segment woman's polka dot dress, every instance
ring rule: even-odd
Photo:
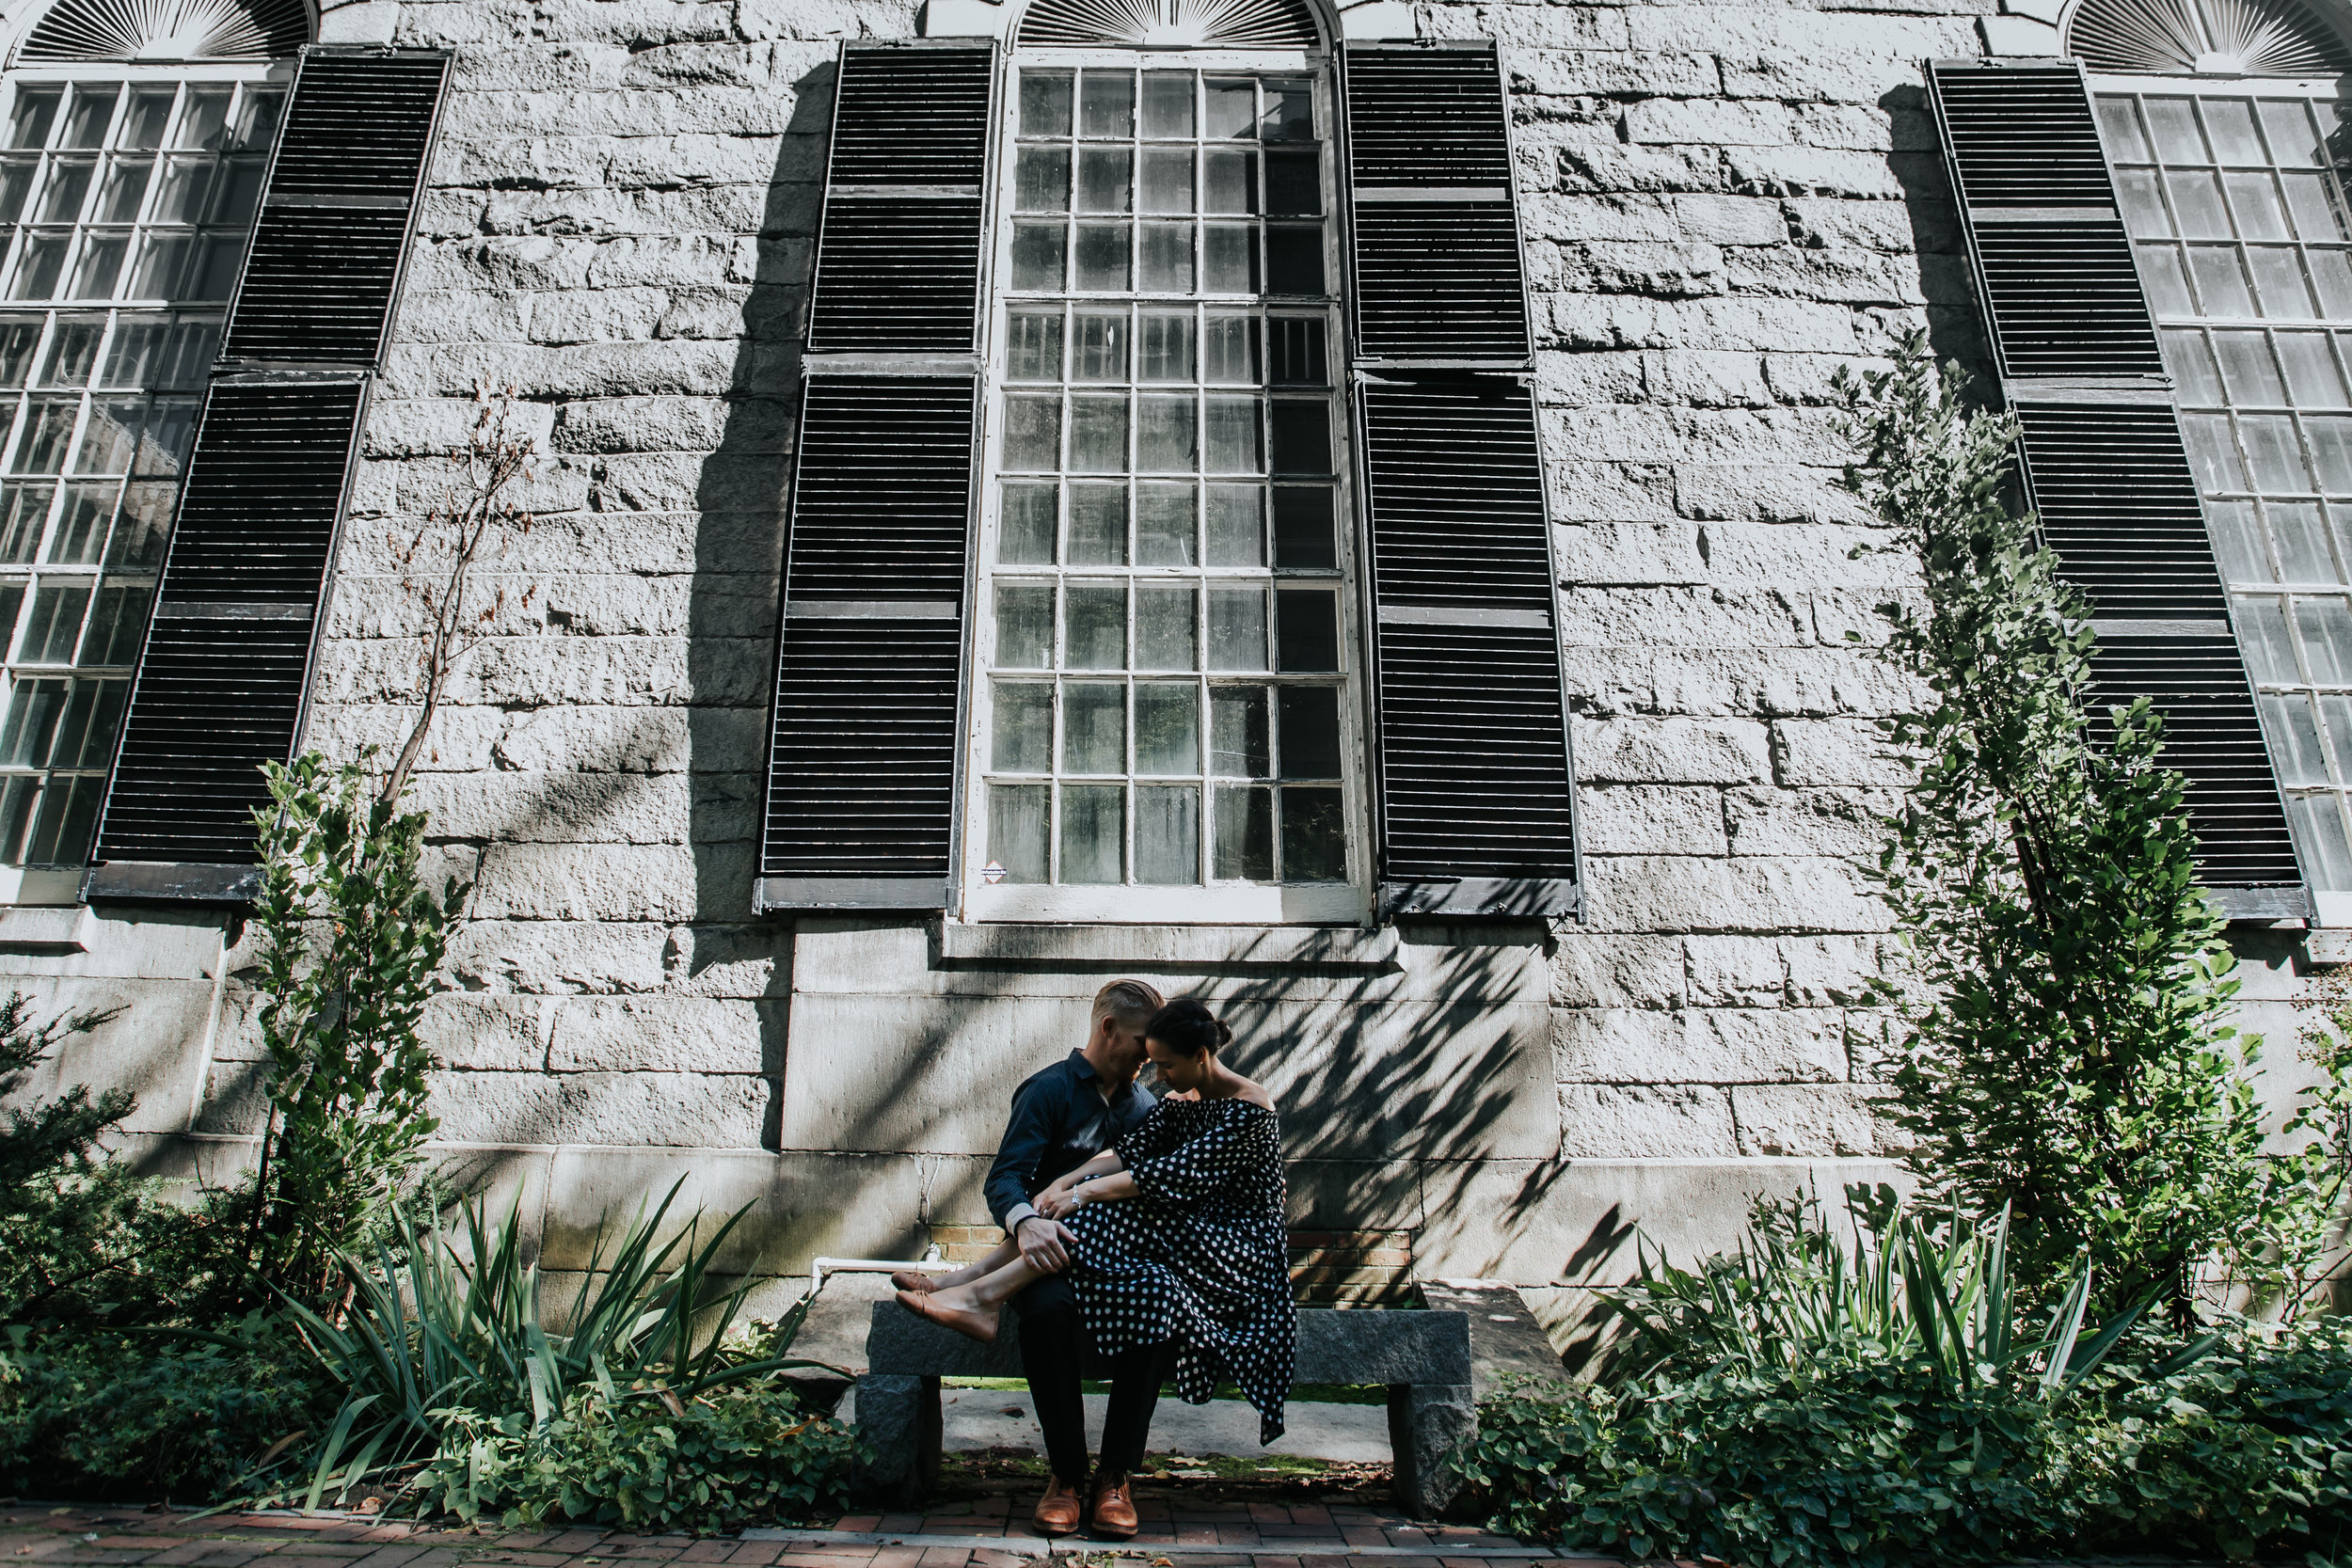
[[[1206,1403],[1220,1377],[1230,1377],[1261,1416],[1261,1443],[1271,1443],[1284,1432],[1284,1405],[1295,1358],[1296,1321],[1288,1272],[1284,1170],[1275,1113],[1239,1098],[1206,1101],[1167,1099],[1119,1142],[1115,1149],[1140,1190],[1134,1199],[1082,1206],[1068,1222],[1081,1242],[1072,1277],[1086,1323],[1102,1354],[1174,1340],[1179,1350],[1174,1382],[1186,1403]]]

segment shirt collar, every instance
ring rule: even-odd
[[[1098,1075],[1091,1064],[1085,1056],[1083,1051],[1073,1049],[1069,1058],[1069,1063],[1074,1070],[1078,1078],[1083,1081],[1095,1079]]]

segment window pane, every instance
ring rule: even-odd
[[[1132,208],[1133,156],[1130,150],[1121,148],[1081,150],[1078,162],[1077,210],[1082,213],[1124,214]]]
[[[1275,566],[1292,570],[1335,570],[1337,566],[1332,492],[1328,487],[1280,485],[1274,488]]]
[[[1061,404],[1057,397],[1014,397],[1007,399],[1004,467],[1016,470],[1052,470],[1059,466]]]
[[[2289,788],[2328,784],[2326,764],[2310,699],[2299,694],[2291,696],[2265,695],[2260,700],[2264,724],[2280,784]]]
[[[1212,311],[1208,314],[1204,329],[1203,351],[1203,381],[1220,385],[1255,385],[1259,381],[1256,322],[1248,315]]]
[[[1010,564],[1050,564],[1054,562],[1058,488],[1051,483],[1009,483],[1004,486],[998,546],[998,561]]]
[[[2307,241],[2328,243],[2347,238],[2347,227],[2341,208],[2324,175],[2282,174],[2281,184],[2296,236]]]
[[[2151,156],[2139,129],[2136,106],[2130,99],[2104,97],[2096,101],[2100,122],[2110,155],[2121,162],[2143,161]]]
[[[1136,557],[1138,564],[1185,566],[1197,564],[1196,534],[1197,531],[1195,491],[1191,483],[1140,483],[1136,490]]]
[[[1068,73],[1024,71],[1021,76],[1020,134],[1025,136],[1051,136],[1071,135],[1073,79]]]
[[[1291,786],[1281,790],[1282,879],[1286,882],[1314,882],[1343,881],[1346,877],[1345,839],[1341,790]]]
[[[1040,785],[992,785],[989,791],[990,818],[988,849],[993,868],[1002,869],[1001,880],[1018,883],[1042,883],[1048,879],[1048,818],[1049,786]]]
[[[1063,736],[1061,767],[1064,772],[1086,774],[1118,774],[1126,770],[1125,728],[1126,687],[1122,684],[1093,682],[1071,682],[1062,687]]]
[[[15,683],[5,725],[0,727],[0,764],[14,767],[37,767],[44,765],[52,749],[51,740],[63,707],[68,683],[60,679],[20,680]]]
[[[1279,689],[1279,744],[1282,778],[1299,780],[1329,780],[1341,777],[1340,735],[1337,689],[1327,687],[1284,687]]]
[[[2328,531],[2318,502],[2271,501],[2264,508],[2279,548],[2280,571],[2284,580],[2297,583],[2332,582],[2338,579],[2329,546]]]
[[[2348,852],[2338,798],[2333,793],[2289,798],[2289,807],[2295,829],[2294,839],[2315,883],[2323,888],[2342,889],[2352,885],[2352,852]]]
[[[1064,668],[1088,670],[1114,670],[1126,668],[1126,589],[1122,582],[1104,583],[1071,583],[1066,589],[1066,624],[1064,627]]]
[[[1329,384],[1324,322],[1321,318],[1270,318],[1266,324],[1269,342],[1269,380],[1279,385],[1324,386]]]
[[[2267,337],[2262,332],[2215,332],[2213,341],[2230,400],[2241,407],[2249,404],[2276,404],[2285,402],[2283,385],[2271,356]]]
[[[2188,287],[2178,247],[2168,245],[2144,245],[2136,248],[2140,274],[2153,309],[2159,314],[2192,314],[2197,307]]]
[[[1261,779],[1272,777],[1268,725],[1267,688],[1251,686],[1213,688],[1211,693],[1211,772],[1218,777]]]
[[[1326,292],[1322,229],[1270,225],[1266,230],[1266,292],[1285,295],[1320,295]]]
[[[998,584],[995,596],[995,662],[999,667],[1021,669],[1050,669],[1053,664],[1053,588],[1049,585]]]
[[[1190,148],[1174,149],[1147,149],[1144,153],[1141,211],[1159,214],[1191,214],[1195,209],[1194,153]]]
[[[1070,509],[1068,562],[1079,565],[1124,565],[1127,560],[1127,492],[1124,485],[1074,483],[1070,488]]]
[[[87,860],[90,832],[103,784],[102,779],[87,777],[68,779],[51,778],[44,787],[24,852],[26,864],[79,865]]]
[[[2267,162],[2261,138],[2256,130],[2250,103],[2245,100],[2206,98],[2200,104],[2211,149],[2220,162],[2260,164]]]
[[[1191,584],[1165,584],[1138,583],[1136,590],[1136,667],[1154,670],[1193,670],[1199,668],[1198,592]]]
[[[175,489],[168,483],[133,483],[126,488],[124,500],[108,545],[107,565],[152,566],[160,563],[169,525]],[[5,519],[0,517],[0,538],[5,538]]]
[[[1115,884],[1123,880],[1124,786],[1115,785],[1065,785],[1061,790],[1060,881],[1074,884]]]
[[[1256,167],[1257,155],[1248,151],[1211,150],[1202,152],[1202,211],[1212,214],[1254,214],[1258,210]]]
[[[1277,474],[1322,475],[1333,472],[1328,404],[1319,402],[1277,401],[1270,405],[1272,471]]]
[[[1014,287],[1022,289],[1058,289],[1064,284],[1067,238],[1064,225],[1016,224],[1011,250]]]
[[[1072,433],[1069,468],[1075,473],[1122,473],[1127,471],[1127,397],[1096,394],[1071,398]]]
[[[1277,594],[1279,655],[1279,668],[1288,673],[1327,673],[1338,670],[1336,600],[1330,591],[1319,589],[1283,590]]]
[[[2341,598],[2331,597],[2299,597],[2294,601],[2295,618],[2300,631],[2306,665],[2313,681],[2321,685],[2352,685],[2352,607]]]
[[[2143,169],[2117,170],[2116,178],[2118,197],[2129,233],[2135,238],[2170,238],[2174,231],[2155,171]]]
[[[1120,139],[1134,135],[1133,102],[1135,89],[1135,72],[1089,69],[1085,73],[1081,87],[1080,135],[1085,137]]]
[[[1200,792],[1197,786],[1180,787],[1144,787],[1136,789],[1136,881],[1152,885],[1193,885],[1200,881],[1199,835]]]
[[[1218,473],[1256,473],[1263,471],[1260,439],[1260,405],[1254,398],[1210,397],[1205,400],[1207,423],[1205,460],[1207,471]]]
[[[78,584],[44,584],[35,592],[18,657],[23,662],[45,664],[71,663],[90,595],[90,588]]]
[[[1002,772],[1048,772],[1052,766],[1053,686],[1037,683],[1005,683],[994,687],[991,768]]]
[[[1137,379],[1146,381],[1186,382],[1194,381],[1194,320],[1190,311],[1145,311],[1137,320]]]
[[[2292,421],[2283,416],[2246,416],[2239,420],[2239,432],[2255,488],[2265,493],[2298,492],[2310,487]]]
[[[15,564],[31,563],[46,525],[55,491],[54,483],[12,481],[0,485],[0,562]],[[5,641],[6,631],[0,628],[0,641]]]
[[[1197,467],[1199,444],[1196,428],[1196,404],[1191,395],[1176,396],[1146,396],[1140,400],[1137,439],[1137,467],[1144,472],[1190,472]]]
[[[2294,684],[2300,678],[2292,638],[2281,600],[2265,595],[2239,597],[2233,603],[2233,621],[2251,677],[2260,684]]]
[[[2169,169],[2165,178],[2172,213],[2183,238],[2225,239],[2232,236],[2228,214],[2222,203],[2218,180],[2213,173],[2202,170]]]
[[[1183,293],[1191,292],[1195,286],[1194,229],[1190,224],[1145,224],[1141,229],[1139,290],[1149,293]]]
[[[69,484],[66,488],[66,500],[51,542],[48,558],[53,563],[95,564],[112,515],[119,485],[111,483]]]
[[[1256,87],[1254,81],[1208,79],[1202,83],[1205,111],[1202,129],[1202,136],[1212,138],[1234,138],[1254,136],[1256,121]]]
[[[1271,790],[1221,785],[1216,787],[1213,874],[1220,879],[1272,880],[1273,874]]]
[[[1212,224],[1203,226],[1201,236],[1200,289],[1203,293],[1257,293],[1256,230],[1248,226]]]
[[[1322,213],[1320,155],[1312,150],[1287,149],[1279,150],[1269,150],[1265,155],[1265,203],[1268,214],[1281,215],[1313,215]]]
[[[1147,137],[1192,137],[1195,126],[1194,77],[1190,71],[1147,71],[1142,78],[1142,135]]]
[[[2190,267],[2204,314],[2211,316],[2248,317],[2256,314],[2253,298],[2240,265],[2238,252],[2234,247],[2205,245],[2189,247]]]
[[[1058,213],[1070,211],[1071,155],[1068,147],[1022,147],[1017,154],[1015,210],[1024,213]]]
[[[1071,381],[1127,381],[1127,313],[1122,310],[1079,310],[1071,334]]]
[[[2285,214],[2272,176],[2265,171],[2226,173],[2223,178],[2224,188],[2242,237],[2252,240],[2290,238]]]
[[[2256,246],[2247,251],[2247,262],[2252,274],[2264,315],[2275,319],[2307,319],[2315,313],[2300,257],[2289,246]]]
[[[82,680],[75,682],[57,729],[49,761],[50,767],[86,768],[102,768],[108,764],[114,737],[119,722],[122,699],[129,686],[125,680]]]
[[[1144,683],[1135,687],[1136,770],[1141,773],[1164,775],[1188,775],[1200,773],[1199,688],[1191,684]]]
[[[1131,224],[1081,224],[1077,230],[1075,288],[1086,292],[1126,291],[1130,286]]]
[[[1213,484],[1208,487],[1208,564],[1221,566],[1262,566],[1266,564],[1263,515],[1263,491],[1256,484]]]
[[[1310,140],[1314,135],[1311,85],[1303,81],[1264,84],[1264,105],[1260,126],[1260,135],[1266,140]]]
[[[2348,404],[2344,384],[2327,335],[2319,333],[2281,333],[2277,341],[2293,402],[2303,407],[2343,407]]]
[[[1213,588],[1209,591],[1208,642],[1209,667],[1214,670],[1256,671],[1267,669],[1265,592],[1255,588],[1232,589]]]

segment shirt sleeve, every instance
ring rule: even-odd
[[[1057,1103],[1050,1081],[1033,1080],[1023,1085],[1014,1094],[1010,1117],[997,1155],[984,1185],[984,1195],[993,1219],[1008,1231],[1019,1220],[1013,1210],[1028,1209],[1038,1169],[1048,1148]]]
[[[1273,1116],[1262,1112],[1219,1117],[1196,1136],[1162,1152],[1125,1162],[1139,1192],[1179,1203],[1192,1203],[1211,1195],[1279,1157]]]
[[[1164,1115],[1164,1101],[1155,1103],[1152,1109],[1115,1141],[1111,1148],[1124,1168],[1132,1171],[1138,1163],[1165,1153],[1178,1144],[1170,1117]]]

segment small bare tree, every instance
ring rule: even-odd
[[[403,591],[426,610],[427,624],[420,634],[418,687],[423,705],[381,787],[384,801],[398,800],[457,667],[506,607],[507,590],[501,584],[479,608],[469,605],[470,574],[478,562],[502,555],[512,538],[530,531],[533,515],[503,496],[516,481],[530,483],[538,452],[536,437],[517,434],[513,427],[516,388],[498,388],[486,378],[477,387],[475,421],[469,436],[461,479],[446,506],[430,510],[412,536],[393,535],[390,548],[404,575]],[[536,587],[524,588],[517,606],[529,606]]]

